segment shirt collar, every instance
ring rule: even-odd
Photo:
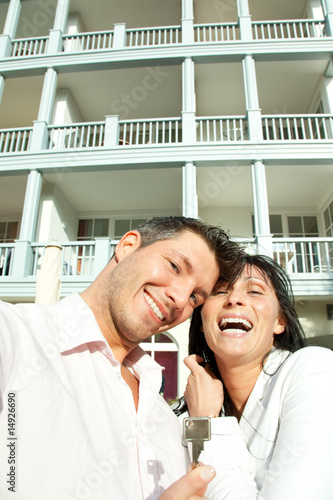
[[[79,294],[75,293],[59,301],[55,306],[59,328],[59,332],[56,341],[61,353],[74,349],[84,344],[91,343],[95,343],[101,351],[104,351],[114,365],[120,363],[114,358],[113,354],[100,329],[93,312]],[[139,346],[138,346],[129,353],[125,359],[124,364],[134,372],[140,380],[146,377],[151,381],[155,380],[156,386],[160,387],[161,383],[161,372],[163,368],[156,362]]]
[[[55,306],[59,328],[59,332],[56,341],[60,351],[62,353],[80,346],[80,345],[92,342],[100,343],[101,347],[107,345],[107,343],[100,329],[92,311],[79,294],[75,293],[59,301]]]

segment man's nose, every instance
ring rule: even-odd
[[[175,286],[169,287],[167,291],[167,295],[170,300],[175,308],[180,310],[184,309],[189,302],[191,297],[192,291],[189,286],[183,285],[185,286]]]

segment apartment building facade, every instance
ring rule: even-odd
[[[53,242],[62,245],[61,296],[84,289],[107,263],[119,238],[129,229],[154,216],[183,214],[222,226],[234,240],[241,242],[250,252],[268,253],[286,269],[292,281],[297,309],[310,342],[333,347],[333,0],[167,0],[130,0],[124,3],[113,0],[10,0],[0,2],[0,209],[0,299],[15,302],[34,302],[37,278],[46,247]],[[182,392],[187,374],[181,360],[186,356],[188,323],[143,345],[166,369],[166,399]]]

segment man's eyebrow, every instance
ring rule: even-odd
[[[176,254],[183,262],[185,265],[188,271],[191,272],[193,271],[193,267],[192,264],[187,256],[181,252],[179,252],[176,250],[172,250],[172,253]]]

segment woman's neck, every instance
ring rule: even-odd
[[[239,419],[242,414],[248,399],[253,389],[262,369],[261,365],[256,365],[252,367],[244,366],[237,366],[227,370],[222,367],[224,366],[219,366],[219,370],[225,387],[235,408],[235,416]]]

